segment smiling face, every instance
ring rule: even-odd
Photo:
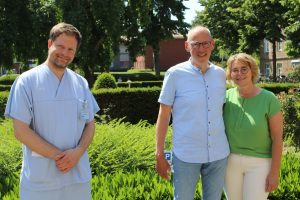
[[[246,86],[250,84],[252,85],[253,83],[252,78],[253,80],[252,73],[251,69],[249,65],[249,64],[245,62],[241,62],[236,60],[237,61],[233,61],[231,66],[230,69],[230,77],[231,79],[236,85],[241,86]]]
[[[74,59],[77,47],[77,41],[75,37],[76,36],[68,35],[64,34],[66,33],[61,33],[53,42],[50,38],[48,41],[48,57],[47,62],[49,66],[50,67],[54,70],[65,70],[65,69],[73,60]]]
[[[185,43],[185,49],[190,53],[193,65],[199,66],[203,64],[207,64],[209,60],[211,54],[214,48],[214,41],[211,37],[209,32],[206,28],[200,27],[193,29],[189,32],[187,40]]]

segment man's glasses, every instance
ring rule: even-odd
[[[197,42],[199,41],[192,41],[188,42],[191,46],[193,49],[200,49],[201,46],[205,49],[209,48],[211,43],[211,41]]]
[[[231,70],[231,72],[235,75],[237,75],[239,73],[244,75],[248,73],[249,69],[249,67],[243,67],[239,69],[236,68]]]

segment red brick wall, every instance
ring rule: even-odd
[[[184,46],[185,39],[183,38],[177,38],[175,39],[166,40],[161,42],[160,43],[160,66],[162,71],[164,71],[178,63],[183,62],[189,59],[190,55],[185,49]],[[147,46],[146,50],[145,61],[145,67],[153,69],[153,52],[151,47]]]

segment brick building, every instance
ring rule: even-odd
[[[300,58],[289,58],[284,51],[285,45],[285,41],[281,41],[276,43],[276,75],[279,76],[287,76],[289,72],[293,71],[295,67],[300,67]],[[272,45],[269,41],[265,39],[263,42],[262,46],[260,49],[260,70],[262,75],[268,77],[272,76],[273,64],[272,53]]]

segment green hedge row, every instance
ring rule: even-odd
[[[16,78],[16,77],[20,76],[17,74],[13,74],[9,75],[5,75],[0,77],[0,85],[12,85],[14,81]]]
[[[5,110],[5,108],[9,94],[9,92],[7,91],[3,91],[1,92],[0,93],[0,118],[3,117]]]
[[[122,79],[122,82],[126,82],[127,80],[136,81],[153,81],[162,80],[163,78],[163,76],[162,76],[159,78],[156,77],[153,73],[147,72],[110,72],[115,78],[117,81],[119,78]],[[95,77],[95,80],[100,73],[96,73],[98,72],[94,73]]]
[[[123,87],[134,88],[151,87],[161,87],[163,83],[163,81],[137,81],[133,82],[118,82],[117,85],[119,87]]]
[[[11,85],[0,85],[0,91],[10,91],[11,87]]]
[[[157,101],[160,93],[161,87],[149,87],[147,88],[125,88],[107,89],[103,89],[92,91],[97,101],[101,108],[100,115],[102,120],[109,121],[112,119],[120,118],[124,118],[124,121],[135,123],[139,122],[141,120],[147,120],[151,123],[155,123],[159,109],[159,105]],[[258,86],[263,87],[277,94],[282,91],[287,92],[292,88],[296,88],[299,84],[281,84],[263,84]],[[7,100],[8,92],[0,92],[0,113],[3,114],[5,106]]]
[[[104,89],[93,91],[95,97],[101,108],[100,114],[104,120],[108,120],[119,118],[124,118],[124,121],[135,123],[139,122],[141,120],[146,120],[150,123],[154,123],[157,117],[159,106],[157,101],[160,93],[160,88],[156,87],[150,88],[124,88],[108,89]]]

